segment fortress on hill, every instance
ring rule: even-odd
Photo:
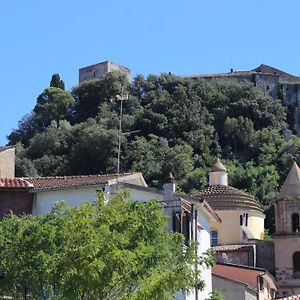
[[[283,71],[267,65],[261,64],[260,66],[252,70],[244,71],[233,71],[232,69],[230,73],[205,74],[186,76],[181,76],[184,78],[189,78],[193,79],[200,78],[206,81],[223,78],[228,79],[232,78],[238,81],[247,81],[262,89],[265,94],[270,96],[274,99],[280,99],[287,108],[288,117],[288,121],[295,134],[296,133],[300,137],[300,77],[289,74]],[[105,61],[93,65],[84,67],[79,69],[79,83],[88,80],[101,78],[105,74],[114,71],[118,71],[126,75],[129,81],[131,80],[131,70],[124,66],[107,61]]]
[[[300,77],[289,74],[283,71],[267,65],[261,64],[260,66],[252,70],[246,71],[232,71],[228,73],[210,74],[205,74],[188,76],[184,76],[184,78],[201,78],[205,80],[211,80],[221,78],[227,79],[232,78],[238,81],[247,81],[252,82],[255,86],[259,87],[268,95],[275,99],[280,99],[285,106],[287,106],[289,122],[297,135],[300,136]]]

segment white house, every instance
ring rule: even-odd
[[[154,199],[162,205],[165,214],[169,217],[168,230],[171,232],[179,232],[185,235],[185,243],[188,245],[190,241],[194,240],[198,241],[198,255],[201,256],[210,248],[210,224],[212,221],[217,222],[221,222],[219,217],[206,201],[191,197],[181,196],[175,193],[175,185],[173,176],[170,173],[162,190],[150,187],[148,187],[141,173],[126,173],[122,174],[69,176],[26,178],[34,187],[29,191],[33,194],[33,203],[32,214],[37,215],[50,212],[53,206],[56,202],[64,200],[70,206],[77,206],[83,201],[95,201],[97,191],[101,190],[111,194],[123,189],[128,190],[132,199],[144,202]],[[211,267],[202,267],[201,277],[205,282],[205,287],[203,291],[193,291],[188,295],[179,294],[175,296],[177,300],[201,300],[208,299],[212,289]]]

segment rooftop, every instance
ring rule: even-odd
[[[124,177],[140,173],[135,173],[110,174],[87,175],[69,176],[42,177],[30,178],[22,178],[28,181],[33,184],[35,190],[49,190],[53,189],[72,188],[88,186],[95,185],[100,185],[108,183],[111,180],[118,180],[116,179],[124,180]]]
[[[262,212],[260,206],[256,200],[251,196],[242,191],[230,186],[222,185],[213,185],[203,189],[194,194],[193,197],[202,198],[208,201],[211,206],[216,210],[234,210],[245,209],[254,210]]]
[[[284,183],[281,188],[279,193],[277,197],[278,200],[283,199],[295,198],[300,197],[300,170],[296,162],[294,162],[290,170]]]
[[[5,178],[0,178],[0,189],[6,189],[10,188],[25,189],[33,187],[33,186],[31,183],[24,179],[16,178],[11,179]]]
[[[213,167],[212,166],[211,172],[226,171],[227,171],[225,167],[221,162],[219,158],[218,157],[217,161]]]
[[[237,265],[229,264],[223,264],[219,263],[212,267],[212,273],[219,276],[236,281],[242,282],[256,289],[258,285],[258,279],[257,281],[258,276],[262,276],[267,280],[270,287],[276,290],[277,288],[275,282],[275,280],[271,274],[266,270],[262,268],[257,268],[246,266]]]
[[[230,244],[228,245],[221,245],[215,246],[212,248],[216,251],[234,251],[247,250],[253,248],[254,244]]]

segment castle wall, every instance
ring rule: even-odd
[[[80,83],[87,80],[99,79],[104,75],[109,72],[116,71],[118,71],[124,74],[125,74],[129,81],[131,80],[131,73],[130,69],[120,65],[107,61],[85,67],[79,69],[79,83]]]
[[[272,98],[277,99],[279,95],[279,77],[275,75],[271,74],[261,74],[257,73],[259,74],[255,74],[255,80],[256,86],[261,88],[265,93],[266,94],[271,96]]]

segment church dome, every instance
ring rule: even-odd
[[[226,185],[212,185],[198,192],[193,195],[194,197],[204,199],[209,202],[210,205],[216,210],[253,210],[257,211],[262,212],[260,206],[256,200],[251,196],[242,191],[230,186]]]

